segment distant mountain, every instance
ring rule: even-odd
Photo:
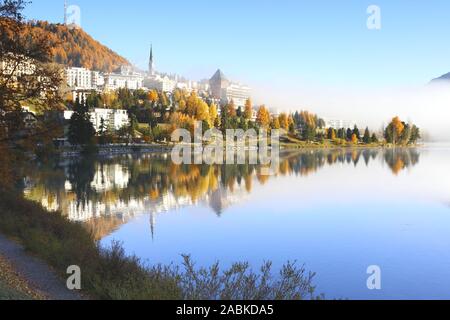
[[[106,72],[111,72],[116,70],[123,65],[130,65],[130,63],[124,58],[94,39],[80,28],[70,28],[62,24],[53,24],[43,21],[32,22],[33,32],[39,32],[48,33],[53,41],[54,39],[57,43],[53,50],[54,61],[58,63],[73,67],[81,67]]]
[[[432,80],[431,82],[432,84],[439,83],[444,83],[448,82],[450,85],[450,72],[448,73],[447,73],[443,75],[442,76]]]

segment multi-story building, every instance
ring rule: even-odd
[[[128,114],[126,110],[106,109],[99,108],[93,109],[90,113],[90,118],[93,125],[96,131],[99,132],[102,126],[102,121],[106,127],[110,130],[118,130],[129,124],[129,119]],[[75,111],[64,111],[64,120],[70,120],[74,112]]]
[[[79,89],[89,90],[93,88],[92,81],[92,71],[88,69],[84,68],[71,67],[66,69],[66,73],[67,85],[71,88],[78,90]]]
[[[125,88],[132,90],[136,90],[142,88],[143,86],[144,77],[139,74],[122,74],[110,73],[105,75],[104,81],[106,90],[115,90]]]
[[[220,69],[212,76],[209,82],[209,86],[211,97],[215,99],[220,99],[224,103],[229,103],[232,99],[235,104],[237,108],[246,106],[245,105],[246,100],[251,97],[251,88],[242,84],[234,83],[228,80]]]
[[[102,73],[98,71],[92,71],[92,86],[97,89],[104,87],[105,81],[104,77]]]
[[[158,75],[154,75],[144,80],[144,86],[148,89],[153,89],[164,92],[172,92],[177,86],[177,82],[171,79],[167,76],[162,77]]]
[[[326,128],[332,128],[336,130],[342,129],[343,128],[347,129],[350,128],[354,128],[356,124],[356,122],[351,120],[347,120],[331,119],[327,119],[325,120]]]

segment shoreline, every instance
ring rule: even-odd
[[[280,152],[288,151],[315,150],[350,150],[354,149],[358,150],[365,149],[384,149],[388,150],[392,149],[417,148],[424,147],[426,144],[420,144],[401,146],[397,146],[382,144],[371,144],[367,145],[363,144],[353,145],[344,145],[322,144],[307,143],[303,144],[280,144]],[[97,146],[98,150],[91,154],[103,157],[109,157],[118,155],[135,154],[164,153],[170,153],[176,145],[149,144],[141,145],[132,145],[116,144],[118,145]],[[80,147],[72,147],[71,150],[59,150],[58,154],[62,159],[67,159],[81,156],[83,152]],[[189,144],[190,147],[194,148],[195,144]],[[250,148],[245,148],[247,152]]]

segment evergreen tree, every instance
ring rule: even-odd
[[[353,132],[350,128],[348,128],[346,133],[346,137],[347,141],[351,141],[352,140]]]
[[[69,122],[69,129],[68,136],[69,142],[73,145],[88,145],[93,143],[93,139],[96,133],[93,125],[91,121],[89,111],[87,106],[82,101],[81,103],[78,98],[75,103],[74,112]]]
[[[365,144],[369,144],[371,142],[371,138],[369,129],[368,126],[365,130],[364,136],[363,137],[363,141]]]
[[[376,134],[374,133],[373,133],[371,138],[371,142],[374,143],[378,143],[379,141]]]
[[[362,139],[361,138],[360,132],[356,124],[355,126],[352,133],[353,134],[355,135],[358,141]],[[353,138],[352,139],[353,141]]]

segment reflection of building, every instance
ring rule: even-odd
[[[235,83],[230,82],[225,76],[221,70],[219,69],[213,76],[209,81],[209,85],[211,93],[212,98],[216,99],[220,99],[224,103],[228,103],[233,100],[237,108],[240,107],[244,107],[246,101],[251,95],[251,89],[247,86]]]
[[[108,191],[114,189],[123,189],[127,187],[129,182],[130,176],[129,172],[120,164],[106,165],[97,164],[96,170],[93,181],[91,183],[91,187],[96,191]]]

